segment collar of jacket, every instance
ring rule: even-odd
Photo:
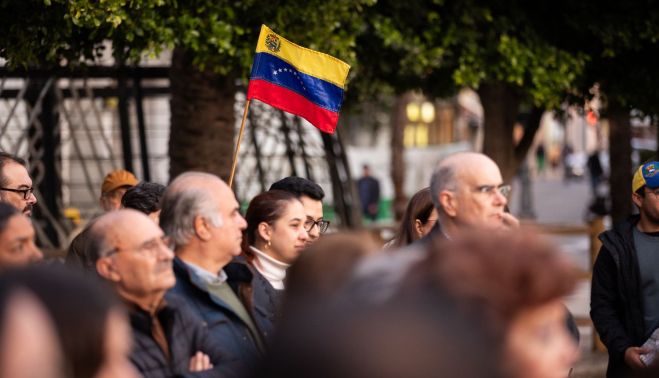
[[[238,296],[245,306],[251,306],[251,287],[252,273],[245,265],[237,263],[237,266],[232,266],[233,262],[222,268],[227,275],[226,282]],[[187,267],[185,263],[177,257],[174,258],[174,270],[177,275],[181,275],[187,279],[191,285],[209,297],[217,305],[233,313],[233,310],[224,301],[209,293],[207,287],[206,282],[193,271]]]

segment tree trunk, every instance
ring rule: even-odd
[[[394,197],[392,205],[394,217],[398,221],[402,219],[407,205],[407,198],[404,192],[405,163],[404,158],[404,132],[407,121],[406,110],[406,106],[410,98],[410,94],[404,94],[396,97],[395,107],[393,113],[391,148],[391,175],[394,192]]]
[[[170,169],[170,180],[181,173],[190,170],[197,170],[215,174],[227,180],[230,174],[234,144],[235,119],[234,112],[234,99],[236,88],[234,78],[218,75],[209,70],[200,71],[193,66],[190,58],[182,49],[176,48],[173,53],[170,75],[171,94],[171,127],[169,145]]]
[[[620,222],[630,215],[632,210],[631,201],[632,161],[631,163],[631,128],[629,120],[629,111],[615,104],[609,104],[608,112],[609,118],[610,174],[611,212],[612,221],[615,223]]]
[[[518,165],[515,158],[513,136],[513,130],[518,112],[519,104],[519,99],[513,89],[505,84],[498,83],[496,84],[485,84],[481,85],[478,91],[484,112],[484,132],[483,153],[492,158],[498,165],[501,171],[504,182],[510,182],[515,175]]]

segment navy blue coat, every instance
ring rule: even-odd
[[[180,259],[174,258],[174,271],[177,281],[175,287],[169,290],[184,300],[189,309],[204,320],[209,330],[210,337],[219,343],[224,354],[237,358],[243,366],[250,366],[261,357],[262,353],[247,324],[222,300],[209,294],[205,287]],[[243,265],[236,266],[232,263],[226,266],[224,270],[228,277],[227,281],[252,317],[264,341],[268,335],[261,330],[261,325],[270,323],[261,316],[259,311],[254,311],[252,304],[252,292],[251,287],[252,275],[249,269]]]
[[[210,337],[209,333],[202,320],[189,311],[179,297],[168,293],[165,297],[166,305],[158,311],[157,315],[169,344],[170,356],[169,361],[153,337],[151,331],[151,316],[134,305],[129,306],[130,320],[134,338],[133,350],[130,357],[133,363],[144,377],[149,378],[194,377],[216,377],[220,378],[237,377],[243,368],[240,361],[223,351],[220,343]],[[214,368],[201,372],[188,372],[189,359],[198,351],[208,354]]]

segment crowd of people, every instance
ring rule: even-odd
[[[495,162],[483,154],[462,151],[439,160],[428,185],[412,197],[394,240],[384,244],[366,231],[329,231],[330,222],[323,215],[324,189],[305,178],[285,177],[251,200],[244,215],[231,188],[216,175],[191,171],[174,178],[167,186],[139,181],[127,170],[109,172],[101,187],[100,203],[103,213],[91,221],[70,244],[65,262],[45,259],[35,242],[35,232],[29,216],[37,202],[25,160],[0,152],[0,377],[82,378],[137,377],[461,377],[566,378],[578,357],[579,333],[573,318],[561,301],[576,286],[578,271],[557,248],[506,211],[509,191]],[[627,376],[630,371],[649,372],[639,357],[648,351],[640,346],[656,328],[659,315],[651,316],[655,270],[647,265],[653,240],[640,240],[659,231],[658,205],[651,206],[659,178],[642,168],[634,179],[634,200],[641,212],[637,229],[633,225],[607,236],[593,276],[593,320],[611,354],[609,376]],[[638,263],[624,255],[631,249]]]

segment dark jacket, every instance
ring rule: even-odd
[[[208,327],[211,335],[220,345],[223,352],[234,356],[239,359],[244,366],[249,366],[259,359],[262,353],[247,324],[222,300],[209,294],[203,285],[195,279],[184,262],[175,257],[174,264],[174,271],[177,282],[174,288],[169,291],[182,298],[193,312],[204,320]],[[252,290],[251,286],[252,274],[246,266],[230,264],[223,268],[228,277],[227,282],[236,294],[252,317],[256,325],[261,331],[263,340],[268,336],[261,329],[263,324],[268,323],[259,312],[253,310],[252,301]]]
[[[278,290],[273,287],[266,278],[257,271],[254,267],[250,266],[253,277],[252,283],[253,287],[254,308],[256,312],[262,320],[261,328],[271,337],[276,325],[281,317],[281,304],[283,296],[283,290]]]
[[[186,309],[185,303],[169,292],[165,298],[166,304],[158,311],[157,315],[169,344],[171,359],[167,360],[165,354],[156,342],[151,333],[151,315],[133,305],[129,310],[134,342],[131,360],[143,376],[147,378],[192,377],[238,377],[234,372],[241,370],[240,362],[224,352],[217,341],[211,338],[203,321]],[[188,371],[189,362],[191,358],[197,351],[201,351],[210,357],[214,369],[193,373]]]
[[[593,270],[591,293],[591,309],[590,314],[596,329],[609,352],[609,363],[607,371],[607,377],[626,377],[630,372],[630,368],[624,363],[624,352],[628,347],[641,345],[645,342],[642,300],[642,294],[640,286],[640,272],[633,237],[633,228],[638,222],[639,216],[632,216],[612,229],[603,233],[599,237],[603,244],[594,265]]]

